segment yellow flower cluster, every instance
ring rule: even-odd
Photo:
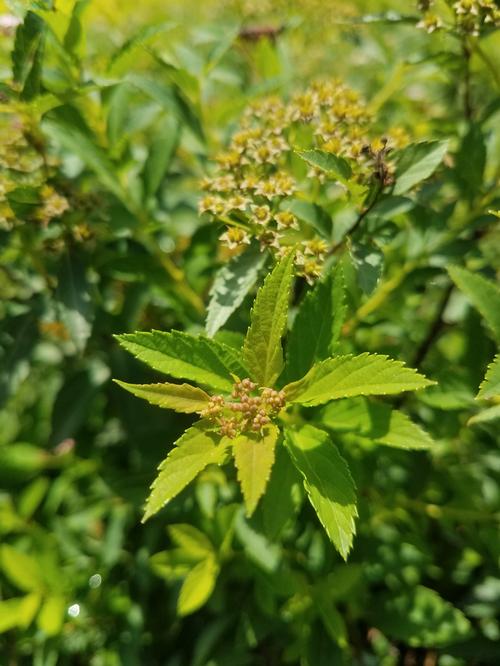
[[[477,36],[481,33],[481,31],[489,26],[500,27],[500,10],[494,0],[458,0],[449,3],[454,16],[455,27],[461,32]],[[423,17],[417,24],[417,27],[422,28],[431,33],[438,29],[443,28],[445,24],[441,17],[429,11],[434,3],[430,0],[418,1],[418,8],[425,13]]]
[[[350,162],[355,180],[367,184],[374,178],[380,178],[380,161],[385,163],[383,185],[390,184],[391,165],[384,160],[388,152],[387,141],[371,138],[371,116],[357,93],[338,80],[314,82],[309,88],[293,96],[288,103],[276,96],[257,101],[245,110],[239,127],[226,150],[216,156],[217,169],[213,176],[202,181],[206,193],[199,203],[199,211],[228,226],[220,238],[229,250],[238,252],[256,238],[262,249],[268,248],[279,258],[292,246],[296,249],[296,272],[311,282],[319,275],[329,248],[327,243],[317,238],[312,227],[293,213],[295,200],[313,200],[319,188],[327,179],[327,173],[313,166],[304,174],[296,164],[300,162],[293,149],[317,149],[340,156]],[[404,145],[406,136],[402,133],[392,136],[391,146]]]
[[[248,378],[235,382],[229,401],[222,395],[212,396],[206,409],[199,414],[204,418],[208,418],[216,424],[221,434],[233,438],[243,432],[254,431],[261,431],[285,405],[285,392],[266,387],[259,387]]]

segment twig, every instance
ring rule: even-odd
[[[412,362],[412,367],[419,368],[426,357],[430,349],[442,330],[445,324],[442,318],[451,296],[454,286],[453,284],[450,284],[444,293],[438,307],[436,314],[427,334],[418,347]]]

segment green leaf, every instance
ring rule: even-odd
[[[244,342],[243,351],[243,359],[250,372],[253,379],[262,386],[271,387],[279,376],[283,366],[283,356],[281,341],[287,322],[288,304],[293,274],[294,256],[292,252],[280,262],[266,278],[263,285],[258,291],[251,314],[251,323]]]
[[[189,557],[199,559],[203,559],[214,552],[212,544],[203,532],[189,524],[177,524],[168,526],[169,535],[174,543]]]
[[[120,335],[116,336],[121,345],[136,357],[156,370],[176,378],[189,380],[225,392],[231,392],[233,383],[232,373],[241,378],[248,376],[248,370],[241,364],[239,352],[228,346],[202,336],[194,336],[178,331],[165,332],[156,331]]]
[[[148,155],[143,168],[142,177],[144,185],[144,195],[146,200],[155,195],[159,188],[168,170],[180,139],[180,125],[178,120],[173,118],[167,118],[162,121],[162,130],[153,139]]]
[[[469,621],[460,610],[454,607],[440,596],[437,592],[421,585],[408,589],[396,597],[393,593],[375,599],[370,612],[373,624],[389,637],[415,647],[423,646],[427,648],[444,646],[464,639],[471,634],[471,626]]]
[[[58,282],[55,299],[60,321],[65,327],[78,353],[84,351],[88,340],[92,332],[95,302],[91,297],[91,290],[86,273],[86,261],[84,257],[72,251],[63,256],[61,269],[57,277]]]
[[[326,210],[317,204],[302,200],[292,198],[283,202],[280,209],[293,213],[296,217],[310,225],[317,230],[320,235],[330,242],[332,237],[332,217]]]
[[[324,280],[316,283],[315,288],[306,295],[294,320],[292,328],[287,340],[287,361],[285,371],[286,382],[289,382],[304,376],[314,363],[325,359],[332,355],[336,343],[340,335],[346,312],[344,279],[341,265],[337,264],[335,268],[329,272]]]
[[[355,529],[355,519],[357,515],[355,486],[346,462],[341,456],[327,433],[309,424],[297,430],[286,429],[286,442],[295,465],[304,478],[304,485],[310,501],[329,537],[345,561],[351,548]]]
[[[14,80],[21,85],[21,98],[25,100],[31,100],[39,94],[41,80],[45,25],[42,19],[33,12],[28,11],[22,24],[17,27],[12,56],[12,67]]]
[[[394,195],[399,195],[405,193],[417,184],[431,176],[442,161],[446,153],[448,145],[447,141],[433,141],[412,144],[395,153],[396,167],[396,181],[393,192]]]
[[[357,279],[359,286],[364,294],[370,295],[376,288],[382,274],[384,262],[384,255],[381,249],[373,242],[354,243],[349,250],[355,267],[357,271]]]
[[[480,386],[479,392],[476,399],[484,399],[486,400],[500,397],[500,354],[497,354],[492,363],[489,365],[484,379]]]
[[[59,596],[49,596],[44,602],[37,618],[38,627],[48,636],[54,636],[60,633],[64,620],[66,608],[66,602],[64,598]]]
[[[298,508],[300,497],[297,486],[300,478],[291,460],[287,450],[284,446],[279,445],[276,449],[276,460],[273,466],[268,486],[259,506],[262,518],[265,534],[274,542],[278,537],[288,521],[293,517]]]
[[[9,545],[5,544],[0,547],[0,565],[6,577],[17,587],[25,592],[40,591],[44,586],[42,575],[39,565],[35,558]]]
[[[352,174],[351,168],[348,162],[343,158],[331,153],[315,149],[313,150],[295,151],[298,156],[309,164],[320,169],[333,176],[346,180],[350,178]]]
[[[170,383],[152,384],[147,384],[143,385],[126,383],[118,380],[113,380],[120,386],[134,395],[148,401],[150,404],[184,413],[192,413],[201,412],[207,407],[210,397],[207,393],[198,387],[194,387],[188,384],[174,384]]]
[[[217,272],[214,282],[210,291],[210,301],[207,309],[206,330],[208,336],[213,337],[218,330],[224,325],[232,313],[237,309],[257,280],[258,274],[265,262],[266,256],[260,249],[258,244],[254,244],[245,251],[234,257]]]
[[[208,557],[193,568],[185,579],[180,591],[177,606],[177,611],[180,616],[185,616],[194,612],[204,605],[211,595],[215,586],[219,571],[219,567],[214,557]]]
[[[221,464],[225,458],[226,446],[224,441],[220,442],[220,436],[212,432],[206,431],[206,423],[200,422],[186,431],[177,441],[175,446],[170,452],[167,457],[159,466],[159,473],[151,487],[151,492],[147,500],[144,515],[142,522],[144,522],[158,511],[177,495],[206,467],[210,464]]]
[[[16,627],[23,629],[27,628],[31,623],[40,605],[41,598],[38,594],[34,593],[18,598],[14,598],[6,600],[0,600],[0,634]]]
[[[56,109],[43,120],[43,129],[55,142],[79,158],[90,169],[98,176],[100,184],[119,199],[126,207],[130,207],[130,199],[116,176],[115,169],[107,154],[97,143],[93,136],[81,126],[76,124],[71,116],[63,109]]]
[[[493,421],[500,419],[500,405],[495,405],[482,411],[470,418],[467,424],[472,425],[479,423],[485,423]]]
[[[322,409],[318,417],[318,422],[323,426],[335,431],[352,431],[379,444],[404,449],[430,449],[433,445],[433,441],[429,434],[412,421],[407,415],[385,404],[373,402],[360,398],[336,401]]]
[[[238,477],[245,503],[247,517],[251,516],[255,509],[260,498],[264,494],[275,459],[275,447],[279,432],[278,428],[273,424],[264,429],[263,434],[257,433],[243,433],[233,440],[233,449],[235,462],[238,473]]]
[[[494,282],[468,270],[457,266],[451,266],[448,270],[450,276],[459,289],[463,292],[483,317],[493,333],[497,341],[500,341],[500,288]]]
[[[404,366],[402,362],[393,360],[383,355],[363,353],[357,356],[348,355],[331,358],[317,364],[301,379],[288,385],[284,389],[289,401],[309,406],[318,405],[335,399],[365,395],[387,395],[400,393],[405,391],[422,389],[435,383],[429,380],[415,370]]]

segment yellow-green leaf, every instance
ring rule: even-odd
[[[40,597],[36,592],[25,596],[0,601],[0,634],[16,627],[27,628],[31,623],[40,605]]]
[[[486,400],[495,398],[500,396],[500,355],[499,353],[488,367],[484,380],[481,384],[477,399],[484,399]]]
[[[500,288],[496,283],[480,275],[466,269],[456,266],[451,266],[448,270],[451,278],[458,287],[467,297],[483,317],[494,335],[496,340],[500,342]]]
[[[144,514],[143,522],[156,513],[169,501],[179,494],[208,464],[220,464],[224,461],[227,444],[224,440],[220,441],[220,436],[207,430],[205,422],[200,422],[186,431],[177,442],[166,458],[159,467],[159,474],[151,486],[151,492],[147,500]]]
[[[3,572],[12,583],[21,590],[29,592],[43,589],[44,585],[40,568],[35,558],[9,545],[3,544],[0,550],[0,562]]]
[[[200,412],[205,409],[210,399],[209,395],[201,389],[187,384],[160,383],[156,384],[132,384],[116,380],[117,384],[134,395],[145,400],[154,405],[184,413],[191,413]]]
[[[317,364],[301,379],[286,386],[285,391],[288,401],[294,402],[308,406],[316,405],[340,398],[364,395],[386,395],[395,394],[405,391],[421,389],[436,383],[429,380],[412,368],[406,368],[402,362],[393,360],[383,355],[365,353],[357,356],[348,355],[331,358]]]
[[[246,336],[243,348],[243,360],[253,379],[262,386],[272,386],[281,372],[283,365],[283,354],[281,344],[281,339],[287,323],[287,319],[289,295],[292,282],[294,255],[291,253],[280,262],[266,278],[263,285],[258,291],[251,314],[251,323]]]
[[[233,442],[233,447],[235,462],[248,516],[253,513],[261,496],[264,492],[270,476],[275,457],[275,447],[279,432],[278,428],[274,424],[265,428],[262,434],[258,433],[248,433],[238,436]]]
[[[54,636],[60,633],[63,624],[66,605],[64,598],[59,596],[49,596],[44,602],[37,619],[38,627],[48,636]]]
[[[185,579],[180,591],[177,607],[178,615],[184,616],[192,613],[204,605],[211,595],[215,586],[219,571],[219,567],[214,557],[208,557],[193,568]]]

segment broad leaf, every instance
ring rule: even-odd
[[[381,249],[373,242],[353,243],[350,249],[350,253],[357,272],[357,280],[360,288],[365,294],[370,295],[376,288],[382,274],[384,262],[384,255]]]
[[[410,420],[407,415],[382,403],[370,402],[364,398],[336,401],[322,409],[317,420],[320,424],[332,430],[354,432],[362,437],[370,439],[376,443],[402,449],[427,449],[433,446],[433,441],[426,431]]]
[[[39,94],[41,80],[45,25],[42,19],[32,11],[28,11],[22,24],[17,27],[12,55],[12,67],[14,80],[21,86],[21,98],[25,100],[31,100]]]
[[[456,285],[467,297],[483,317],[496,338],[500,343],[500,288],[492,281],[487,279],[480,275],[463,268],[453,266],[448,269],[449,274]]]
[[[174,384],[170,383],[152,384],[147,384],[143,385],[126,383],[118,380],[113,380],[120,386],[134,395],[145,400],[154,405],[184,413],[193,413],[200,412],[207,407],[210,397],[206,392],[199,388],[186,384]]]
[[[500,396],[500,354],[499,353],[488,367],[484,380],[481,384],[477,399],[492,399]]]
[[[263,434],[257,433],[247,433],[239,435],[233,442],[233,452],[246,509],[247,516],[252,515],[260,498],[265,491],[275,459],[275,447],[279,431],[275,424],[265,427]]]
[[[257,279],[259,271],[265,262],[266,256],[256,244],[232,259],[218,271],[210,292],[210,300],[207,311],[206,328],[207,335],[211,337],[224,325],[232,313],[236,310],[255,283]]]
[[[180,139],[180,124],[177,119],[169,117],[163,120],[161,130],[154,138],[144,165],[142,174],[142,178],[144,185],[144,196],[146,200],[155,195],[159,188],[168,170]]]
[[[355,519],[357,515],[355,486],[346,462],[341,456],[327,433],[309,424],[297,430],[286,429],[286,442],[296,466],[304,479],[304,485],[310,500],[319,518],[329,537],[343,558],[346,559],[352,544],[355,528]]]
[[[411,144],[400,151],[395,155],[396,163],[396,183],[394,187],[393,194],[398,195],[405,193],[417,184],[431,176],[442,161],[446,153],[448,145],[446,141],[431,141]]]
[[[31,623],[40,606],[41,598],[38,593],[33,593],[22,597],[18,597],[5,600],[0,600],[0,633],[6,632],[15,627],[23,629],[27,628]]]
[[[327,173],[345,180],[350,179],[352,172],[350,165],[345,159],[334,154],[324,151],[315,149],[313,150],[295,151],[298,156],[309,164]]]
[[[346,310],[345,301],[345,289],[341,264],[337,264],[334,270],[329,272],[326,279],[317,283],[313,290],[309,292],[303,301],[293,323],[292,329],[287,340],[287,361],[285,371],[286,381],[290,382],[305,375],[312,365],[331,356],[339,336],[344,319]]]
[[[283,356],[281,341],[287,322],[288,304],[292,278],[294,256],[292,252],[280,262],[266,278],[263,285],[258,291],[251,314],[251,323],[246,336],[243,349],[243,359],[251,374],[252,378],[262,386],[272,386],[281,372],[283,365]]]
[[[156,370],[176,378],[189,380],[225,392],[231,392],[233,383],[232,373],[241,378],[248,376],[248,371],[241,363],[238,352],[234,349],[218,342],[201,336],[194,336],[178,331],[165,332],[157,331],[141,332],[116,336],[121,345],[139,359]]]
[[[167,529],[171,539],[188,557],[192,558],[203,559],[214,552],[212,544],[205,534],[198,529],[188,524],[177,524],[173,525],[169,525]]]
[[[189,429],[184,433],[159,467],[159,474],[151,486],[151,492],[147,500],[144,515],[143,522],[156,513],[168,502],[181,492],[208,464],[220,464],[224,461],[226,448],[224,441],[220,442],[220,436],[212,432],[207,431],[205,423],[199,423]]]
[[[215,557],[208,557],[196,565],[189,573],[184,581],[180,591],[177,606],[177,611],[180,616],[184,616],[194,612],[204,605],[211,595],[215,586],[219,570]]]
[[[422,389],[435,383],[413,369],[405,367],[403,363],[378,354],[363,353],[357,356],[348,355],[331,358],[317,364],[300,380],[286,386],[284,390],[289,401],[309,406],[317,405],[340,398],[364,395],[386,395],[395,394],[405,391]]]

